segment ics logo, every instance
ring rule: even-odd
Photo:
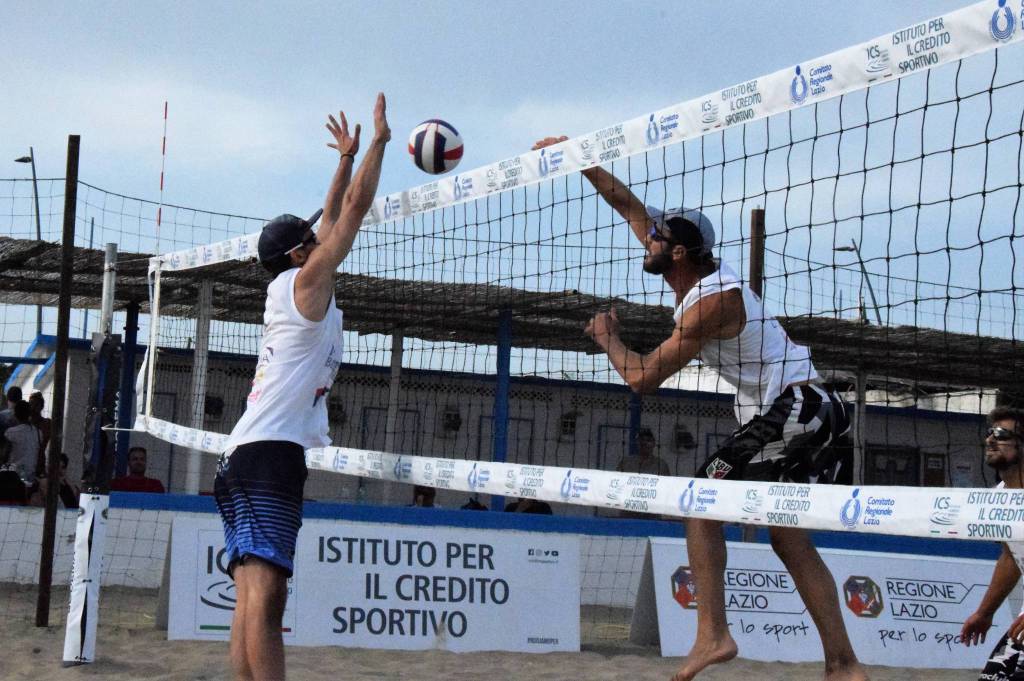
[[[989,24],[989,31],[993,39],[1002,42],[1008,41],[1013,37],[1016,26],[1016,19],[1007,4],[1006,0],[998,0],[998,7],[992,14]]]
[[[718,105],[714,104],[712,100],[708,99],[703,101],[701,104],[701,123],[710,126],[716,124],[718,121],[718,115],[719,109]]]
[[[863,576],[849,576],[843,586],[844,598],[847,608],[858,617],[867,618],[877,618],[881,613],[884,607],[881,589],[871,578]]]
[[[764,500],[760,495],[757,489],[747,489],[745,496],[745,500],[742,506],[742,510],[747,513],[754,514],[760,510]]]
[[[692,573],[688,566],[681,566],[672,574],[671,581],[673,599],[685,609],[697,609],[697,590]]]
[[[549,171],[549,164],[548,159],[546,155],[546,149],[540,149],[540,156],[538,162],[538,172],[542,177],[547,175]]]
[[[867,63],[865,69],[869,73],[880,73],[886,71],[889,67],[890,58],[888,50],[882,48],[877,44],[873,44],[866,48],[867,58]]]
[[[803,103],[807,97],[809,88],[807,81],[801,70],[799,64],[795,69],[795,75],[791,81],[790,90],[790,97],[792,102],[798,105]]]
[[[849,529],[853,529],[857,524],[862,512],[862,502],[857,498],[859,494],[859,488],[855,488],[850,499],[845,502],[840,511],[840,521],[845,528]]]
[[[681,495],[679,501],[679,508],[683,514],[689,514],[693,505],[695,494],[693,488],[695,484],[695,480],[691,480],[686,488]]]

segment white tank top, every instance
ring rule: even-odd
[[[1009,541],[1004,542],[1022,575],[1024,575],[1024,541]],[[1001,482],[995,487],[998,489],[1005,489],[1005,483]],[[1024,604],[1019,614],[1024,615]]]
[[[741,290],[747,321],[738,336],[730,339],[711,339],[700,349],[699,358],[703,364],[717,371],[725,381],[736,389],[735,410],[737,419],[741,425],[766,412],[777,397],[791,384],[820,379],[811,362],[809,348],[797,345],[790,340],[779,323],[752,291],[742,283],[738,276],[728,265],[721,263],[717,271],[702,279],[687,293],[675,312],[674,319],[678,324],[684,312],[704,297],[737,288]]]
[[[225,450],[229,452],[239,445],[256,441],[279,440],[297,443],[306,449],[330,445],[326,404],[327,396],[341,362],[343,344],[341,311],[332,297],[326,316],[321,322],[306,320],[297,309],[294,296],[295,279],[301,268],[292,268],[278,275],[268,287],[263,332],[256,369],[244,414],[236,424],[226,442]]]

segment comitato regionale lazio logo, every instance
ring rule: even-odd
[[[697,609],[697,589],[689,566],[679,566],[672,575],[671,582],[673,599],[685,609]]]

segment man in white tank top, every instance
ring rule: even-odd
[[[259,260],[274,278],[269,286],[257,366],[245,412],[230,434],[214,482],[214,495],[224,524],[228,569],[235,583],[236,601],[231,629],[230,657],[236,679],[284,679],[285,671],[281,625],[287,597],[287,581],[292,573],[295,544],[302,517],[302,492],[307,473],[304,449],[329,445],[326,398],[342,358],[342,316],[334,298],[336,271],[351,249],[363,219],[376,194],[385,147],[390,138],[384,95],[379,93],[374,113],[374,136],[357,172],[352,176],[354,158],[359,149],[360,125],[350,135],[344,113],[339,113],[340,124],[330,115],[327,127],[335,140],[329,145],[341,155],[322,209],[307,221],[291,215],[280,215],[265,226],[259,240]],[[312,228],[322,213],[323,219],[318,233]]]
[[[714,227],[700,211],[682,208],[666,213],[645,206],[623,183],[599,166],[582,171],[605,201],[624,218],[647,252],[642,269],[662,277],[675,293],[677,308],[673,335],[647,356],[628,349],[621,340],[615,310],[594,316],[584,331],[607,353],[610,363],[636,393],[655,392],[667,379],[698,357],[737,389],[735,409],[740,428],[696,470],[697,477],[770,480],[805,483],[833,480],[845,474],[835,444],[850,428],[845,408],[838,396],[822,388],[807,349],[793,344],[756,296],[727,265],[716,263],[710,252],[715,243]],[[827,680],[866,680],[846,633],[834,579],[805,532],[797,527],[770,527],[772,546],[791,574],[819,632],[824,651]],[[698,594],[698,632],[689,655],[673,680],[688,681],[708,666],[735,658],[738,649],[729,631],[724,602],[725,541],[721,522],[691,518],[686,521],[687,548]],[[564,141],[566,137],[550,137],[536,142],[534,150]]]
[[[998,472],[1002,481],[998,486],[1010,489],[1024,489],[1024,410],[997,406],[989,415],[990,427],[985,438],[985,459],[987,464]],[[960,638],[966,646],[985,644],[986,633],[991,629],[993,615],[1017,584],[1024,570],[1024,541],[1003,542],[1002,552],[994,568],[991,581],[977,609],[964,623]],[[1021,612],[997,643],[979,677],[979,681],[1024,681],[1024,611]]]

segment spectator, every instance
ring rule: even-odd
[[[504,512],[508,512],[538,514],[552,515],[553,513],[549,504],[539,500],[528,498],[520,498],[516,501],[505,506]]]
[[[436,489],[432,487],[420,485],[415,485],[413,491],[413,503],[409,506],[420,507],[435,508]]]
[[[111,491],[130,492],[165,493],[165,489],[161,481],[157,479],[146,477],[147,457],[147,450],[139,445],[129,449],[128,475],[112,480],[110,487]]]
[[[69,463],[69,457],[64,453],[60,453],[60,472],[58,498],[62,507],[68,509],[75,509],[79,507],[79,489],[67,480],[67,470]],[[34,506],[44,506],[47,492],[48,480],[42,475],[39,479],[39,487],[31,502]]]
[[[636,456],[626,455],[618,462],[616,468],[618,472],[668,476],[672,474],[668,463],[654,454],[657,444],[652,431],[648,428],[641,428],[637,435],[637,442],[638,448]]]
[[[27,488],[29,496],[34,490],[38,472],[38,460],[41,443],[41,436],[38,430],[30,423],[31,411],[28,402],[20,401],[14,405],[13,411],[16,424],[6,429],[5,434],[5,444],[6,460],[15,470]]]
[[[478,498],[474,496],[469,499],[465,504],[460,507],[463,510],[484,511],[488,510],[486,506],[481,503]]]
[[[42,413],[45,405],[45,401],[41,392],[35,391],[30,395],[28,400],[31,410],[31,414],[30,423],[39,430],[42,439],[40,450],[40,471],[45,470],[46,465],[45,458],[47,447],[49,443],[51,430],[51,419],[44,417]]]
[[[4,437],[4,432],[7,428],[15,426],[16,422],[13,411],[15,404],[22,400],[22,392],[20,387],[14,386],[7,390],[5,408],[0,411],[0,438]]]

